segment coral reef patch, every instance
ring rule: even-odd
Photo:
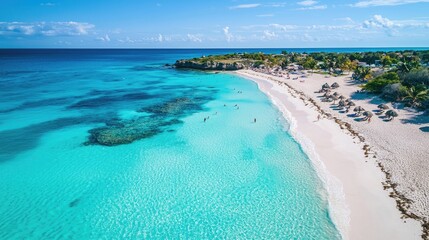
[[[149,116],[143,116],[130,120],[115,119],[108,123],[105,126],[89,130],[90,135],[87,142],[83,143],[86,145],[95,145],[114,146],[124,144],[128,144],[138,140],[152,137],[167,130],[167,132],[173,132],[166,129],[170,126],[182,123],[180,118],[198,111],[203,110],[202,104],[210,100],[210,97],[196,97],[192,98],[185,97],[181,98],[176,98],[166,102],[146,107],[137,111],[149,113]]]

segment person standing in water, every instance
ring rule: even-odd
[[[254,118],[254,123],[256,123],[256,118]]]

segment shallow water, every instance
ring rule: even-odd
[[[212,54],[214,50],[84,50],[67,51],[56,50],[29,51],[25,52],[2,52],[0,64],[0,135],[0,239],[95,238],[235,238],[336,239],[340,237],[329,216],[326,193],[309,159],[287,131],[288,124],[253,82],[231,75],[172,69],[163,65],[177,59]],[[115,144],[109,145],[102,141],[88,142],[94,132],[108,135],[109,143],[113,138]]]

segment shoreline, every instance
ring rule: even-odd
[[[362,135],[353,129],[349,124],[336,117],[329,119],[323,118],[316,122],[318,113],[327,116],[328,112],[311,98],[308,98],[304,92],[300,91],[286,83],[284,79],[270,75],[249,70],[240,70],[233,73],[241,77],[254,81],[260,90],[269,97],[272,102],[291,124],[290,132],[310,158],[319,176],[324,183],[327,192],[331,218],[344,239],[421,239],[421,229],[420,222],[412,219],[402,220],[401,214],[394,201],[383,188],[382,182],[384,182],[385,177],[375,161],[369,161],[369,155],[373,153]],[[392,186],[384,186],[385,189]]]

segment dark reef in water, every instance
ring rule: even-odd
[[[125,120],[119,121],[115,124],[109,124],[109,126],[102,127],[93,129],[89,131],[90,135],[88,140],[84,145],[93,145],[95,144],[107,146],[114,146],[124,144],[128,144],[140,139],[149,138],[163,132],[163,128],[171,125],[180,123],[180,120],[177,119],[167,120],[161,117],[141,117],[134,120],[123,121]]]
[[[75,207],[79,204],[80,200],[78,197],[77,199],[76,199],[69,203],[69,207],[73,208],[74,207]]]
[[[209,97],[195,97],[193,98],[177,98],[167,102],[147,107],[139,110],[139,112],[146,112],[152,114],[149,116],[144,116],[131,120],[113,120],[105,125],[107,126],[91,129],[89,132],[90,135],[85,145],[95,145],[114,146],[124,144],[128,144],[138,140],[152,137],[165,131],[168,126],[179,124],[181,123],[179,118],[203,109],[202,105],[210,99]]]
[[[129,101],[150,99],[156,97],[149,94],[137,92],[133,93],[130,93],[114,95],[107,95],[99,97],[86,99],[82,100],[67,107],[69,109],[90,109],[102,107],[106,107],[112,104],[120,102],[123,102],[124,100],[125,99]]]
[[[203,109],[201,105],[209,99],[204,97],[198,97],[190,98],[185,97],[181,98],[177,98],[165,103],[160,104],[147,107],[139,110],[139,112],[147,112],[158,115],[165,116],[170,116],[179,117],[186,113],[192,113]]]
[[[46,133],[77,125],[99,123],[106,120],[106,116],[92,115],[82,115],[84,116],[77,117],[59,118],[57,119],[34,124],[20,128],[3,131],[0,131],[0,136],[2,136],[0,139],[0,163],[14,158],[17,154],[37,147],[40,139]]]

